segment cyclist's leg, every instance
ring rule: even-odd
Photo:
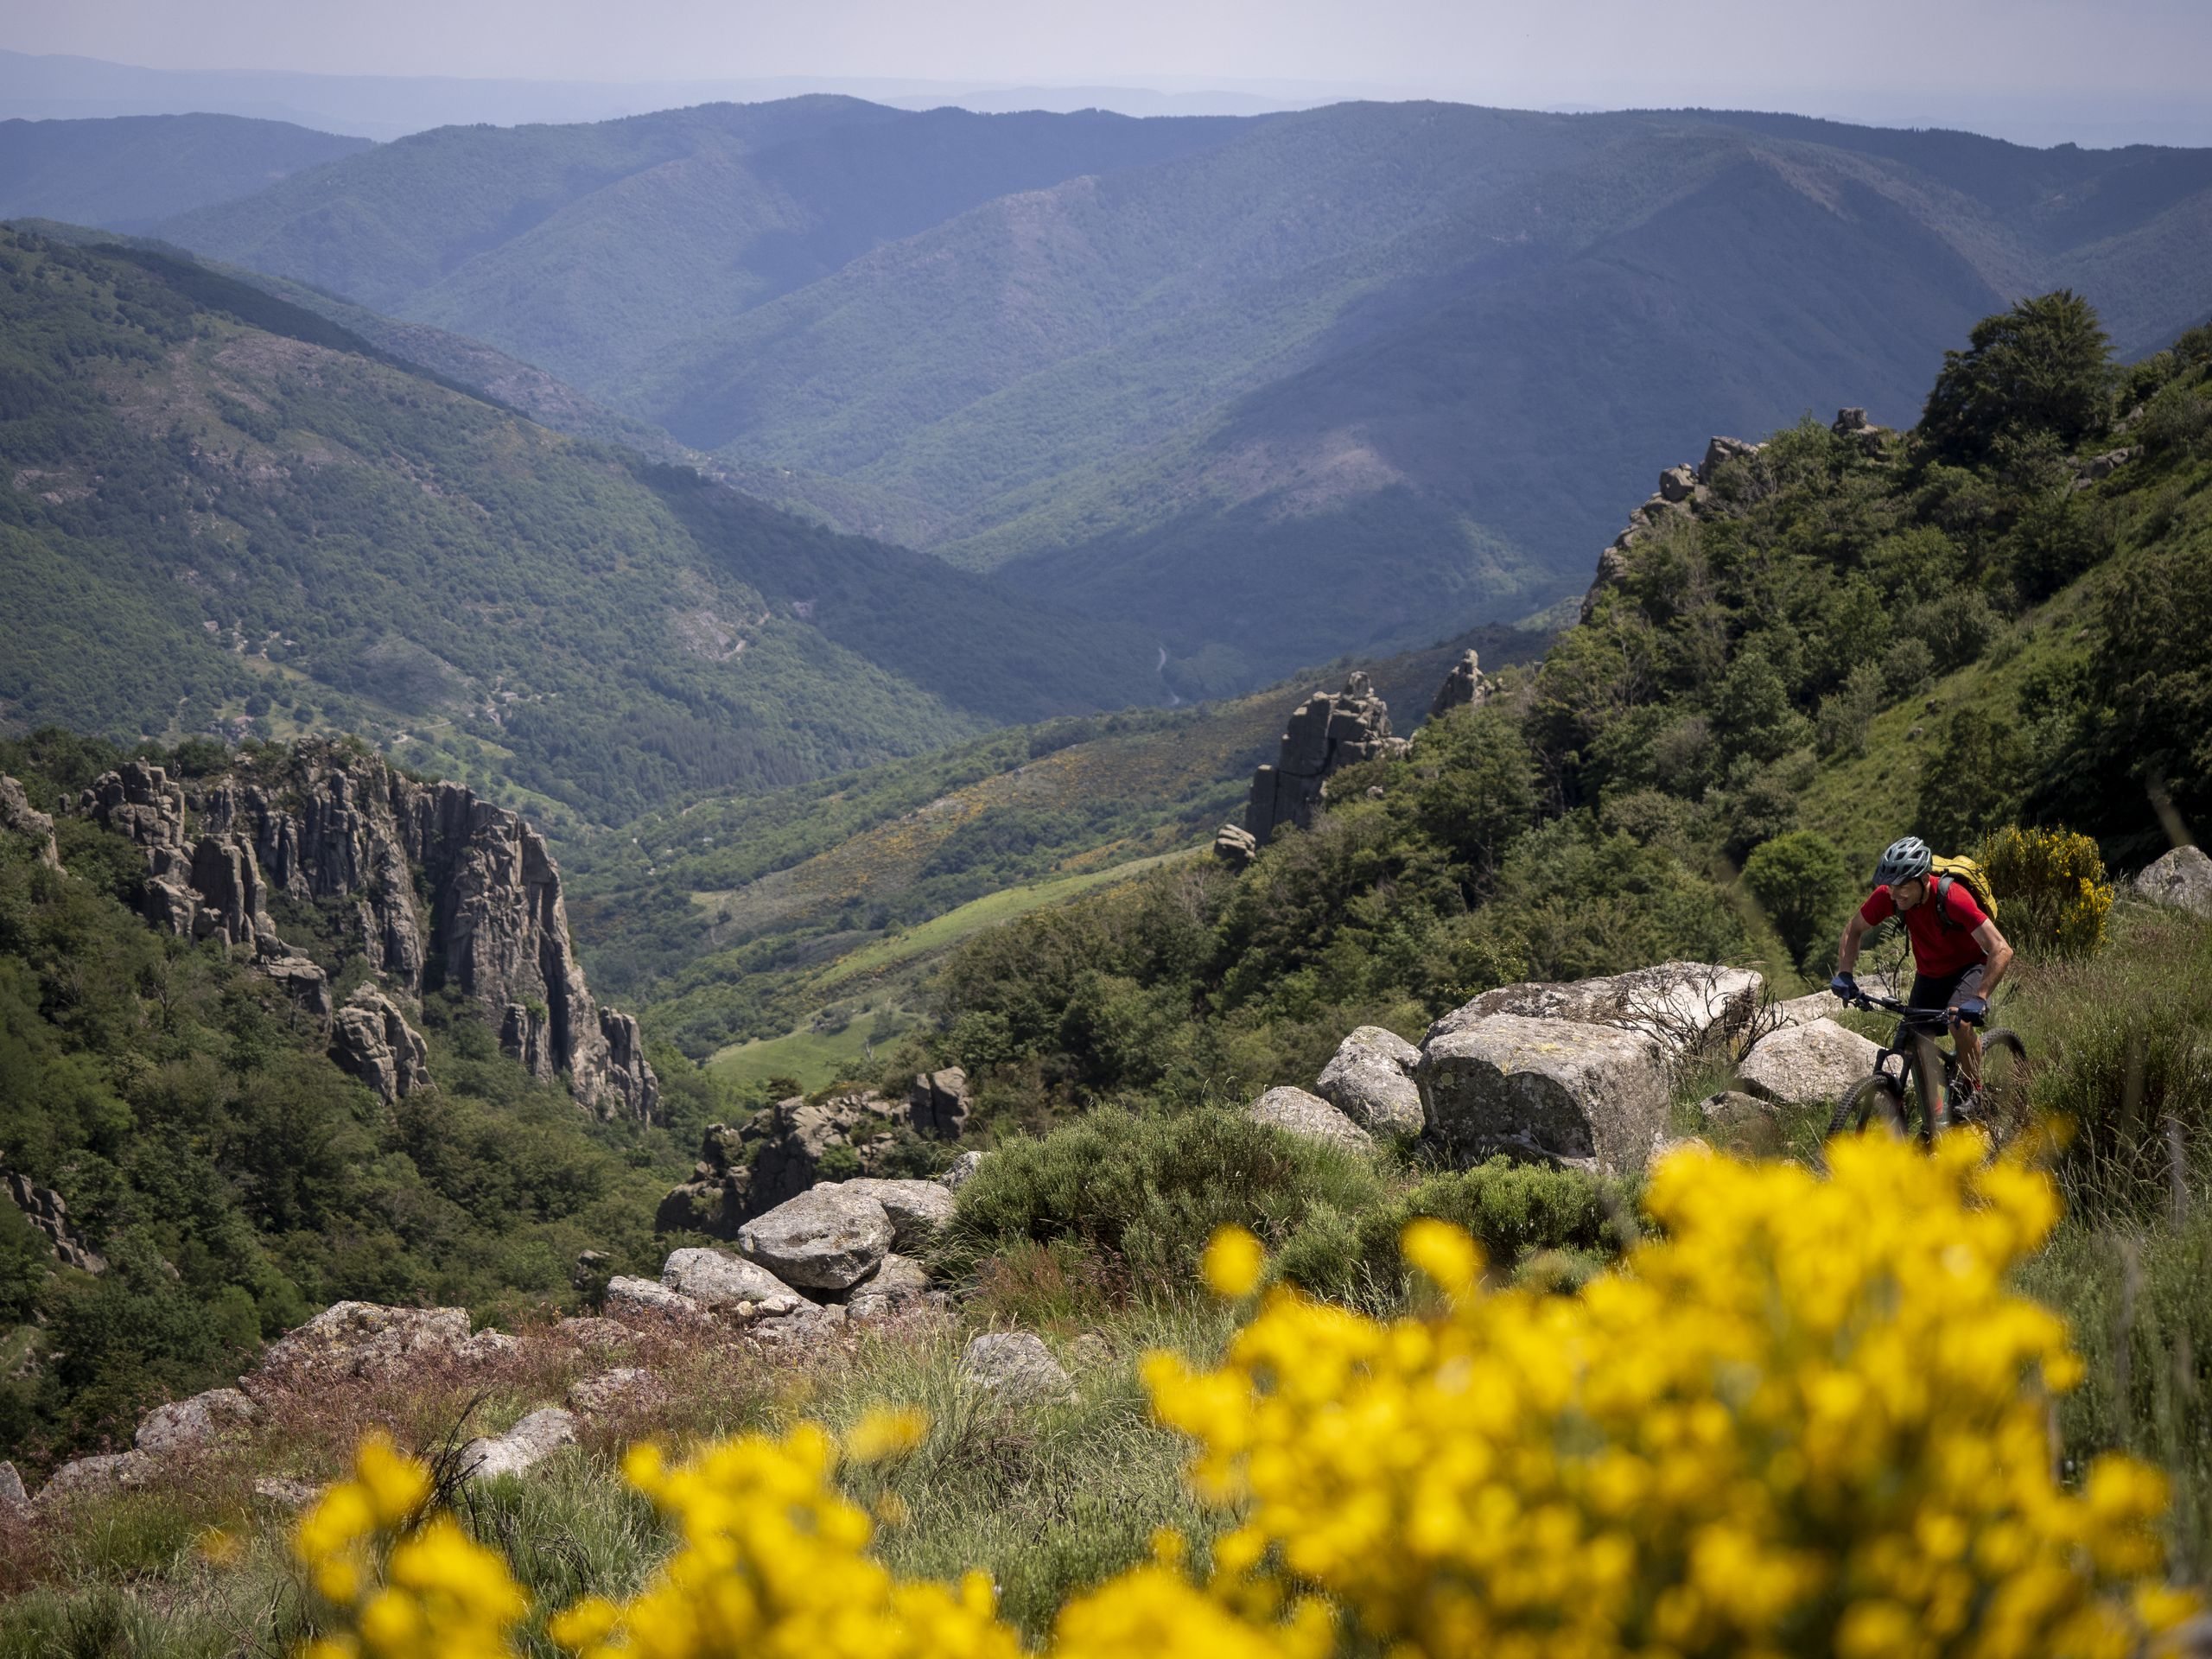
[[[1932,1039],[1943,1028],[1937,1022],[1915,1027],[1923,1039],[1916,1048],[1921,1098],[1931,1128],[1948,1127],[1947,1074],[1941,1054]],[[1916,971],[1908,1001],[1908,1007],[1941,1010],[1947,1007],[1961,976],[1957,974],[1930,974]],[[1955,1034],[1958,1028],[1955,1021],[1951,1028]]]
[[[1981,1081],[1981,1049],[1977,1028],[1963,1020],[1954,1020],[1950,1027],[1961,1073],[1969,1089],[1979,1090]],[[1985,966],[1976,963],[1957,976],[1946,994],[1947,999],[1960,999],[1979,994]]]

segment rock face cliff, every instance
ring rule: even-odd
[[[1264,847],[1279,828],[1289,824],[1309,828],[1326,778],[1341,767],[1405,750],[1405,741],[1392,736],[1387,703],[1374,693],[1367,674],[1354,672],[1338,693],[1315,692],[1296,709],[1281,741],[1277,762],[1255,769],[1247,809],[1245,828],[1256,847]]]
[[[462,785],[409,780],[372,755],[333,745],[296,751],[281,773],[237,772],[186,787],[137,760],[103,776],[83,795],[82,810],[148,849],[147,918],[181,935],[251,948],[257,964],[324,1020],[334,1018],[324,970],[280,939],[268,911],[273,896],[343,916],[341,950],[361,957],[389,991],[412,1001],[428,989],[453,986],[475,1000],[499,1029],[503,1047],[541,1079],[567,1072],[578,1101],[605,1116],[653,1117],[659,1093],[633,1018],[595,1005],[570,942],[558,869],[542,837],[516,813],[478,798]],[[369,1021],[346,1020],[339,1040],[364,1071],[376,1070],[361,1052]]]

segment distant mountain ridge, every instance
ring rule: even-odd
[[[1346,650],[1385,653],[1481,620],[1511,620],[1574,592],[1654,454],[1694,457],[1712,429],[1765,430],[1847,399],[1890,423],[1910,421],[1947,343],[2017,296],[2070,283],[2098,304],[2124,353],[2147,351],[2205,313],[2212,257],[2212,151],[2031,149],[1959,133],[1866,129],[1797,118],[1704,111],[1557,116],[1440,105],[1347,105],[1247,120],[903,113],[851,99],[684,111],[597,127],[429,133],[164,225],[165,237],[497,346],[849,529],[913,545],[1158,639],[1182,695],[1220,695]]]
[[[135,232],[179,213],[255,194],[283,178],[369,149],[371,142],[280,122],[212,114],[180,114],[79,120],[0,120],[0,219],[48,217],[109,229]]]

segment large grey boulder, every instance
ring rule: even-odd
[[[210,1390],[156,1408],[141,1421],[132,1442],[137,1450],[156,1456],[175,1455],[211,1445],[225,1433],[251,1424],[258,1411],[248,1396],[236,1389],[226,1388]]]
[[[430,1084],[425,1040],[409,1023],[399,1007],[375,988],[365,985],[357,989],[334,1017],[330,1055],[340,1070],[364,1082],[390,1104]]]
[[[1247,1109],[1252,1120],[1300,1136],[1361,1150],[1372,1148],[1372,1137],[1335,1106],[1315,1096],[1294,1087],[1283,1086],[1268,1090]]]
[[[1457,1161],[1473,1162],[1497,1153],[1623,1173],[1642,1166],[1669,1122],[1669,1085],[1664,1046],[1650,1033],[1613,1027],[1500,1014],[1445,1033],[1425,1044],[1417,1076],[1430,1133]]]
[[[971,1386],[1005,1400],[1018,1401],[1064,1395],[1072,1390],[1072,1378],[1053,1357],[1041,1338],[1031,1332],[988,1332],[973,1338],[965,1350],[963,1375]]]
[[[619,1408],[644,1403],[660,1397],[661,1389],[657,1378],[649,1370],[635,1367],[621,1367],[575,1380],[569,1388],[566,1399],[571,1410],[584,1414],[597,1414]]]
[[[970,1149],[959,1154],[947,1169],[935,1178],[938,1183],[955,1193],[980,1170],[988,1154],[984,1151]]]
[[[34,809],[22,784],[15,778],[0,773],[0,830],[24,836],[38,846],[40,861],[51,869],[61,869],[53,817]]]
[[[738,1249],[791,1285],[833,1292],[847,1289],[873,1271],[890,1249],[896,1233],[888,1215],[878,1199],[841,1185],[823,1184],[746,1223],[738,1234]]]
[[[560,1449],[575,1443],[576,1418],[569,1410],[550,1406],[527,1414],[502,1436],[472,1440],[461,1450],[459,1463],[461,1478],[473,1481],[525,1473]]]
[[[1802,1025],[1784,1027],[1762,1038],[1738,1065],[1738,1075],[1749,1091],[1762,1097],[1787,1104],[1834,1103],[1849,1088],[1872,1073],[1879,1046],[1827,1018]]]
[[[2139,895],[2158,903],[2181,908],[2200,917],[2212,918],[2212,859],[2198,846],[2190,845],[2174,849],[2138,874],[2133,883]]]
[[[1764,981],[1757,972],[1722,964],[1674,961],[1617,976],[1562,983],[1524,982],[1489,990],[1431,1025],[1425,1044],[1500,1014],[1613,1026],[1653,1036],[1673,1052],[1703,1047],[1745,1028],[1755,1012]]]
[[[602,1298],[602,1312],[609,1319],[619,1322],[649,1323],[664,1320],[682,1323],[698,1320],[705,1315],[704,1308],[689,1297],[655,1281],[627,1275],[615,1275],[609,1280]]]
[[[791,1313],[808,1300],[758,1263],[708,1248],[690,1248],[672,1252],[663,1267],[662,1286],[705,1308],[738,1310],[749,1307],[758,1313],[772,1317]]]
[[[51,1503],[136,1488],[146,1484],[156,1472],[156,1460],[150,1454],[135,1449],[118,1453],[91,1456],[67,1462],[56,1468],[35,1496],[35,1503],[41,1507]]]
[[[852,1289],[846,1305],[849,1318],[859,1319],[881,1317],[923,1301],[933,1287],[933,1281],[921,1261],[895,1252],[886,1255],[874,1274]]]
[[[0,1461],[0,1516],[24,1514],[29,1507],[29,1500],[19,1472],[11,1461]]]
[[[925,1250],[938,1230],[952,1220],[957,1205],[951,1191],[934,1179],[899,1179],[862,1177],[839,1184],[845,1190],[873,1198],[882,1205],[893,1227],[893,1250],[916,1255]]]
[[[469,1318],[466,1308],[400,1308],[353,1301],[339,1302],[271,1344],[241,1385],[257,1398],[269,1385],[310,1386],[332,1381],[378,1376],[432,1360],[457,1358],[470,1336]]]
[[[935,1072],[917,1074],[909,1093],[909,1118],[913,1129],[925,1137],[957,1141],[965,1126],[970,1109],[971,1092],[964,1069],[954,1065]]]
[[[1420,1050],[1385,1028],[1365,1025],[1350,1033],[1318,1078],[1317,1094],[1357,1124],[1376,1133],[1419,1135],[1424,1125],[1423,1107],[1412,1074],[1420,1059]]]

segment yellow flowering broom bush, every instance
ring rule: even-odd
[[[2094,839],[2068,830],[2008,827],[1993,833],[1977,851],[2002,910],[2001,925],[2011,943],[2040,954],[2077,959],[2093,956],[2101,945],[2115,894]]]
[[[1268,1292],[1217,1368],[1154,1354],[1147,1371],[1157,1414],[1198,1442],[1192,1478],[1235,1519],[1203,1583],[1185,1572],[1179,1543],[1063,1609],[1050,1648],[1055,1659],[1317,1659],[1344,1645],[1398,1656],[2139,1655],[2196,1607],[2164,1581],[2163,1478],[2126,1459],[2101,1460],[2075,1491],[2053,1478],[2047,1400],[2078,1374],[2058,1318],[2007,1288],[2008,1274],[2048,1236],[2059,1207],[2050,1180],[1958,1135],[1929,1155],[1883,1138],[1833,1147],[1831,1174],[1690,1153],[1663,1162],[1647,1191],[1656,1232],[1573,1297],[1484,1287],[1480,1255],[1464,1232],[1429,1221],[1407,1230],[1407,1255],[1440,1293],[1428,1313],[1380,1322],[1281,1287]],[[838,1446],[805,1425],[779,1439],[744,1436],[671,1467],[651,1447],[632,1451],[629,1477],[679,1522],[681,1548],[634,1600],[582,1602],[550,1620],[554,1640],[585,1656],[1017,1656],[980,1574],[958,1586],[898,1582],[868,1556],[869,1521],[835,1489]],[[385,1447],[373,1446],[301,1527],[298,1551],[342,1625],[315,1659],[502,1652],[524,1611],[503,1562],[435,1517],[391,1545],[385,1584],[367,1589],[365,1550],[404,1527],[422,1488]],[[1267,1270],[1257,1241],[1230,1230],[1206,1253],[1205,1273],[1221,1294],[1250,1294]],[[915,1443],[925,1427],[907,1414],[864,1421],[842,1454],[880,1457]]]

